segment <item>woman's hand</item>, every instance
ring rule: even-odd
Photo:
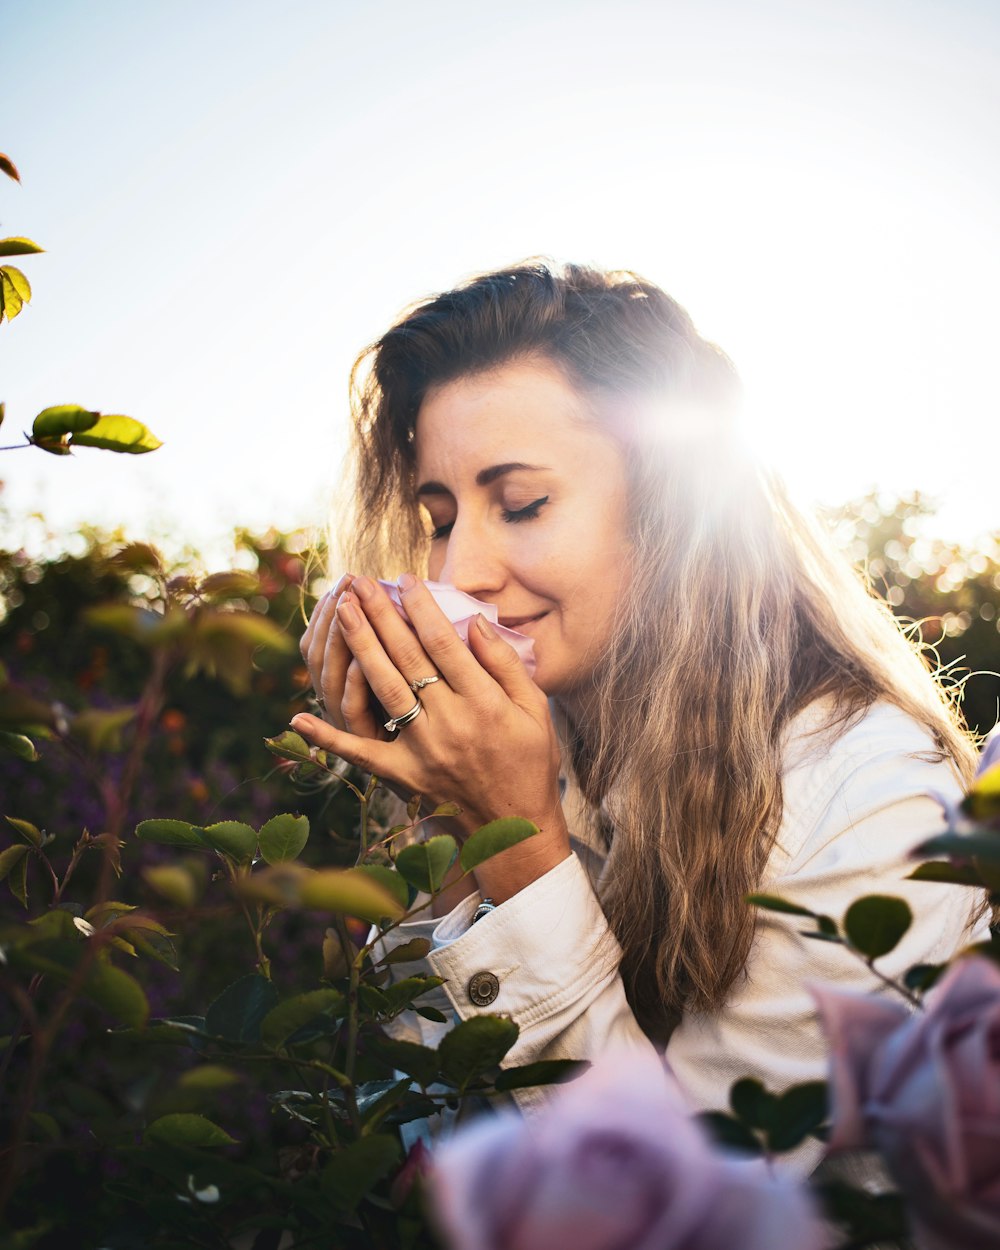
[[[331,726],[303,713],[292,720],[293,728],[321,747],[378,776],[400,792],[419,793],[435,804],[452,800],[462,808],[461,825],[467,833],[500,816],[518,816],[533,821],[542,833],[482,865],[475,874],[483,892],[502,902],[569,855],[568,835],[558,797],[559,750],[545,695],[528,676],[514,650],[501,640],[482,616],[472,625],[467,648],[423,584],[406,574],[400,581],[401,597],[412,627],[404,622],[383,589],[369,578],[355,578],[331,608],[329,601],[314,613],[315,631],[302,645],[312,674],[317,671],[328,714],[341,682],[340,718]],[[440,679],[420,690],[421,711],[391,742],[377,738],[367,693],[368,687],[391,717],[400,718],[416,704],[410,683],[433,675]],[[365,684],[366,716],[348,696],[353,665]]]
[[[338,599],[350,586],[354,576],[347,572],[335,587],[318,600],[299,645],[325,719],[336,727],[361,737],[389,739],[377,718],[371,704],[371,692],[360,666],[353,656],[342,635],[336,613]]]

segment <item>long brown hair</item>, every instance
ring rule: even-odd
[[[887,608],[742,448],[734,418],[737,378],[725,353],[698,335],[688,314],[659,288],[632,273],[531,261],[481,277],[415,305],[359,357],[352,374],[354,490],[352,517],[340,513],[336,530],[349,567],[384,576],[426,567],[428,545],[413,482],[417,414],[429,387],[522,358],[540,357],[557,364],[588,403],[594,420],[618,438],[629,466],[634,578],[600,671],[571,723],[568,747],[577,780],[596,821],[602,805],[614,831],[601,887],[602,905],[623,949],[622,972],[633,1008],[652,1029],[684,1007],[717,1007],[747,962],[755,920],[743,897],[759,885],[781,817],[782,736],[793,715],[825,695],[830,729],[851,722],[879,699],[891,701],[923,725],[966,780],[971,774],[975,753],[954,705]]]

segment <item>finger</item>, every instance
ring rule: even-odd
[[[328,628],[319,679],[319,689],[326,708],[334,714],[329,719],[340,728],[344,727],[341,712],[348,672],[353,659],[352,654],[343,636],[338,618],[334,615]]]
[[[529,675],[515,649],[500,636],[480,612],[470,626],[469,635],[470,646],[481,665],[496,682],[512,702],[528,711],[535,711],[543,704],[547,705],[546,697]]]
[[[399,762],[405,762],[405,748],[395,742],[382,742],[375,738],[359,737],[331,726],[313,715],[303,713],[291,718],[290,726],[311,743],[340,757],[363,771],[394,782],[398,781],[412,791],[419,788],[410,785],[405,778],[397,777]]]
[[[391,717],[401,717],[413,707],[415,697],[406,680],[387,655],[378,637],[353,594],[342,595],[338,610],[338,620],[345,639],[378,701]]]
[[[408,684],[419,678],[437,675],[437,671],[411,625],[406,622],[384,588],[369,578],[359,577],[352,582],[352,591],[360,600],[363,611],[389,658]]]
[[[337,726],[357,736],[368,737],[379,737],[380,724],[376,719],[371,707],[371,691],[360,664],[353,657],[347,669],[343,697],[340,705],[341,723],[334,722]]]
[[[331,621],[335,619],[335,610],[338,597],[349,583],[351,574],[345,574],[332,590],[323,595],[314,608],[308,625],[300,642],[300,651],[311,673],[314,669],[318,672],[321,667],[326,638]]]
[[[423,582],[405,573],[399,580],[400,596],[408,616],[427,655],[454,691],[466,696],[481,695],[490,687],[489,678],[458,634],[454,626],[437,603]]]

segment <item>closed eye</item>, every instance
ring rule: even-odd
[[[538,516],[541,509],[548,501],[549,496],[544,496],[517,510],[503,510],[502,514],[504,521],[512,523],[534,519]]]

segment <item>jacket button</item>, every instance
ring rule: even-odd
[[[468,984],[468,994],[472,1003],[481,1007],[489,1005],[497,998],[499,991],[499,980],[492,972],[483,971],[473,975]]]

